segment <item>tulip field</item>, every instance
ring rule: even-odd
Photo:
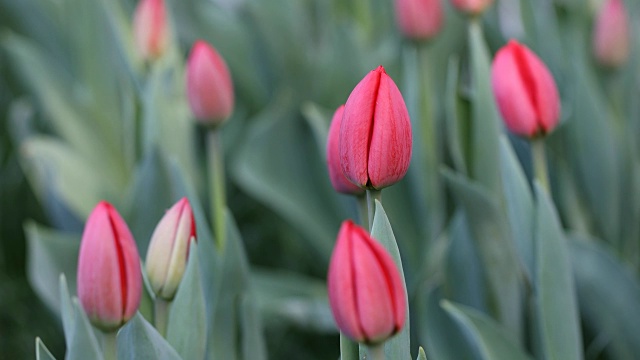
[[[625,0],[0,0],[0,359],[165,359],[520,360],[631,360],[640,358],[640,35],[640,1]]]

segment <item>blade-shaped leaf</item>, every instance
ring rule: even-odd
[[[180,357],[167,341],[159,334],[153,326],[138,313],[120,330],[117,336],[118,360],[125,360],[148,359],[167,360],[177,360],[181,359]]]
[[[245,360],[267,360],[267,354],[266,345],[263,333],[263,327],[261,319],[261,315],[254,303],[253,296],[244,295],[241,300],[240,309],[240,319],[242,331],[242,358]]]
[[[371,236],[380,242],[391,255],[397,265],[402,280],[405,293],[406,305],[406,321],[402,330],[384,344],[386,357],[392,359],[411,359],[410,350],[410,340],[409,307],[407,290],[401,258],[397,243],[390,224],[382,205],[378,200],[375,200],[375,214],[373,224],[371,231]]]
[[[535,251],[535,285],[537,312],[537,323],[539,328],[542,351],[546,359],[583,359],[579,317],[574,282],[572,277],[570,260],[566,240],[555,209],[549,197],[543,189],[536,183],[536,190]]]
[[[456,305],[446,300],[442,302],[442,306],[449,314],[458,323],[461,328],[465,329],[465,333],[469,340],[476,344],[478,354],[481,359],[490,360],[498,359],[511,360],[525,360],[530,359],[529,355],[517,345],[517,341],[504,329],[487,316],[473,309],[460,305]]]
[[[168,322],[167,333],[167,340],[181,357],[186,360],[198,360],[203,359],[206,347],[206,308],[202,291],[198,260],[198,248],[195,242],[192,242],[189,251],[189,259],[186,270],[181,281],[177,292],[171,306]]]
[[[72,299],[74,313],[73,318],[73,328],[71,337],[65,358],[67,360],[99,359],[103,358],[101,350],[91,325],[77,298]]]
[[[47,348],[40,338],[36,336],[36,360],[55,360],[55,358]]]

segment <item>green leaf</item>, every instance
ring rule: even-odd
[[[106,181],[103,173],[95,170],[95,166],[87,161],[87,158],[64,143],[51,137],[39,136],[32,137],[23,144],[22,153],[26,173],[39,196],[41,200],[50,193],[60,198],[79,219],[85,219],[94,207],[100,200],[117,198],[118,191]]]
[[[186,360],[197,359],[203,359],[206,348],[206,309],[203,292],[201,286],[201,279],[199,271],[198,256],[198,248],[195,242],[192,242],[189,251],[189,260],[184,274],[170,309],[167,331],[167,340],[181,357]]]
[[[331,186],[328,178],[326,166],[314,143],[307,125],[292,108],[292,99],[288,96],[282,96],[253,121],[255,125],[250,130],[244,146],[234,161],[236,165],[233,169],[234,178],[241,188],[274,210],[298,229],[310,243],[313,250],[319,254],[322,261],[328,261],[332,248],[332,242],[341,220],[347,217],[346,210],[349,198],[339,198]]]
[[[254,297],[249,295],[244,295],[241,300],[240,309],[240,319],[242,331],[242,352],[244,360],[267,360],[267,352],[266,345],[263,333],[263,327],[261,319],[261,315],[254,303]]]
[[[598,339],[605,339],[607,358],[618,359],[634,359],[640,352],[640,286],[636,277],[603,246],[594,239],[588,238],[582,235],[571,235],[569,243],[569,249],[583,326],[591,331]],[[598,358],[597,354],[587,354],[586,358]]]
[[[28,245],[28,256],[27,273],[31,285],[38,295],[51,310],[57,313],[61,307],[59,290],[51,284],[58,284],[60,274],[64,274],[70,281],[71,289],[75,293],[76,271],[80,240],[80,236],[62,233],[51,229],[47,229],[33,222],[27,222],[24,227]]]
[[[88,319],[77,298],[72,298],[73,310],[73,328],[65,359],[69,360],[98,359],[102,359],[103,357],[92,327]]]
[[[529,355],[517,345],[517,341],[503,328],[502,328],[491,319],[478,311],[461,305],[456,305],[448,301],[444,300],[441,305],[465,332],[467,338],[477,346],[476,350],[481,359],[490,360],[496,359],[513,360],[523,359],[522,360],[530,359]]]
[[[60,308],[60,312],[65,338],[67,348],[70,348],[73,334],[74,320],[73,305],[71,297],[70,297],[65,275],[62,272],[59,277]]]
[[[417,359],[418,360],[427,360],[427,358],[424,349],[421,347],[419,347],[419,353]]]
[[[452,56],[448,63],[447,70],[447,75],[445,89],[445,117],[446,115],[445,127],[447,140],[445,143],[452,160],[455,170],[463,174],[468,173],[464,155],[466,152],[465,148],[466,142],[461,140],[466,139],[466,134],[460,125],[460,119],[458,115],[458,103],[459,97],[457,92],[459,60],[456,56]]]
[[[533,197],[525,174],[508,140],[505,136],[500,136],[501,156],[501,170],[504,188],[506,208],[512,236],[521,261],[524,265],[524,270],[528,278],[532,280],[534,259],[534,244],[533,240],[534,226],[534,206]]]
[[[506,215],[494,196],[480,184],[444,168],[443,174],[457,201],[464,209],[485,273],[488,286],[488,304],[493,314],[501,323],[519,336],[522,330],[521,270],[510,234]]]
[[[138,313],[118,332],[117,338],[118,360],[125,360],[147,359],[168,360],[177,360],[181,359],[180,357],[167,341],[159,334],[153,326],[149,323]]]
[[[55,358],[47,348],[40,338],[41,337],[36,337],[36,360],[55,360]]]
[[[491,87],[490,76],[490,55],[482,35],[481,22],[472,20],[469,24],[469,45],[471,56],[472,105],[471,157],[470,164],[471,177],[484,187],[491,194],[500,198],[502,188],[499,169],[499,136],[502,131],[500,117],[497,110]]]
[[[480,360],[479,354],[476,353],[476,348],[466,340],[464,333],[452,318],[439,304],[444,300],[442,287],[435,287],[431,289],[425,289],[428,293],[426,299],[426,311],[422,317],[416,323],[426,326],[422,340],[426,346],[427,353],[431,359],[457,359]]]
[[[546,359],[583,359],[582,343],[575,288],[571,272],[571,265],[566,240],[555,209],[549,197],[543,189],[536,183],[536,197],[537,201],[535,227],[535,283],[537,314],[537,324],[539,328],[542,353]]]
[[[406,321],[402,330],[396,335],[384,343],[386,357],[390,359],[410,359],[410,342],[409,305],[406,285],[402,263],[397,243],[390,224],[382,205],[377,199],[375,202],[375,214],[371,231],[371,236],[382,244],[392,257],[397,265],[402,280],[405,293],[406,307]]]

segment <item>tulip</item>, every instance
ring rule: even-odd
[[[493,0],[451,0],[452,4],[460,11],[469,15],[474,16],[480,15],[485,9],[493,3]]]
[[[440,0],[396,0],[395,5],[397,24],[404,35],[408,38],[419,40],[426,40],[434,37],[439,32],[442,27],[444,17]]]
[[[187,198],[182,198],[167,211],[156,227],[151,238],[145,262],[146,270],[151,287],[157,296],[165,300],[172,300],[176,292],[185,270],[188,257],[190,240],[196,236],[194,216]]]
[[[234,104],[234,94],[231,76],[224,60],[216,50],[204,41],[199,40],[194,45],[189,56],[187,66],[187,94],[190,107],[193,114],[203,124],[215,126],[220,124],[229,117],[232,112]]]
[[[339,149],[339,142],[340,128],[345,105],[341,105],[334,113],[329,130],[327,141],[327,147],[326,152],[328,169],[330,180],[335,190],[338,192],[346,194],[358,195],[362,194],[364,190],[350,182],[343,173],[340,162]]]
[[[87,220],[81,240],[78,264],[77,287],[78,297],[90,321],[97,327],[108,332],[116,330],[131,318],[137,310],[140,302],[142,286],[141,268],[138,252],[132,234],[124,221],[112,205],[105,201],[101,201],[94,209]]]
[[[629,56],[629,28],[627,12],[623,0],[606,0],[599,13],[597,18],[593,35],[593,52],[596,59],[601,65],[611,67],[616,67],[625,63]]]
[[[328,273],[328,296],[333,315],[340,330],[354,341],[370,344],[380,343],[400,331],[404,325],[406,316],[406,295],[402,279],[394,261],[388,252],[362,228],[347,220],[341,226],[331,258]]]
[[[155,59],[161,56],[167,48],[168,42],[168,27],[164,0],[141,0],[138,5],[135,12],[133,25],[134,29],[134,33],[137,49],[144,59],[151,60]]]
[[[534,53],[525,46],[512,39],[508,44],[499,50],[492,64],[492,86],[497,104],[507,127],[514,133],[526,137],[532,138],[551,132],[557,124],[560,116],[560,100],[554,79],[547,67]]]
[[[379,66],[360,81],[351,93],[346,103],[340,129],[340,137],[339,146],[342,171],[348,180],[362,188],[382,189],[395,183],[402,179],[408,170],[412,148],[412,136],[410,120],[405,103],[401,94],[394,82],[386,73],[383,67]]]

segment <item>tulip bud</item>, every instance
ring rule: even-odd
[[[397,24],[404,35],[408,38],[419,40],[426,40],[432,38],[439,32],[442,27],[443,21],[443,13],[440,0],[396,0],[395,5]]]
[[[204,124],[215,126],[220,124],[229,117],[233,110],[234,102],[234,94],[231,76],[224,60],[215,49],[204,41],[200,40],[193,45],[187,64],[187,94],[191,110],[197,119]]]
[[[354,224],[350,219],[342,223],[330,262],[328,273],[328,295],[333,315],[340,330],[355,341],[370,344],[382,342],[401,330],[404,325],[406,316],[406,296],[401,276],[395,263],[389,253],[363,229]]]
[[[485,9],[493,3],[493,0],[451,0],[452,4],[460,11],[464,13],[472,16],[476,16],[481,14]]]
[[[629,56],[629,27],[627,13],[623,0],[606,0],[598,15],[593,35],[593,52],[596,59],[601,65],[612,67],[616,67],[625,63]]]
[[[163,54],[168,44],[168,30],[164,0],[141,0],[138,5],[135,12],[133,26],[137,49],[144,59],[151,60],[158,58]]]
[[[329,130],[327,141],[327,163],[330,180],[335,190],[340,193],[356,195],[362,194],[364,190],[350,182],[343,173],[340,162],[339,149],[339,142],[340,128],[345,105],[341,105],[334,113]]]
[[[146,270],[151,287],[157,296],[166,300],[172,300],[177,290],[186,267],[188,256],[190,240],[196,236],[194,217],[188,199],[184,197],[167,211],[156,227],[151,238],[145,262]]]
[[[412,136],[410,120],[406,106],[402,96],[395,83],[386,73],[384,67],[380,66],[364,77],[353,90],[346,102],[340,130],[340,161],[343,172],[349,181],[363,188],[380,189],[391,185],[402,179],[408,170],[412,148]]]
[[[554,79],[547,67],[534,53],[525,46],[511,39],[508,44],[499,50],[492,64],[492,86],[497,104],[507,127],[515,134],[531,138],[549,133],[554,129],[558,122],[560,114],[560,100]]]
[[[124,221],[112,205],[105,201],[101,201],[93,210],[86,223],[81,242],[78,262],[77,291],[80,302],[92,324],[106,331],[115,331],[131,318],[137,310],[140,302],[142,286],[141,268],[138,252],[132,234]]]

